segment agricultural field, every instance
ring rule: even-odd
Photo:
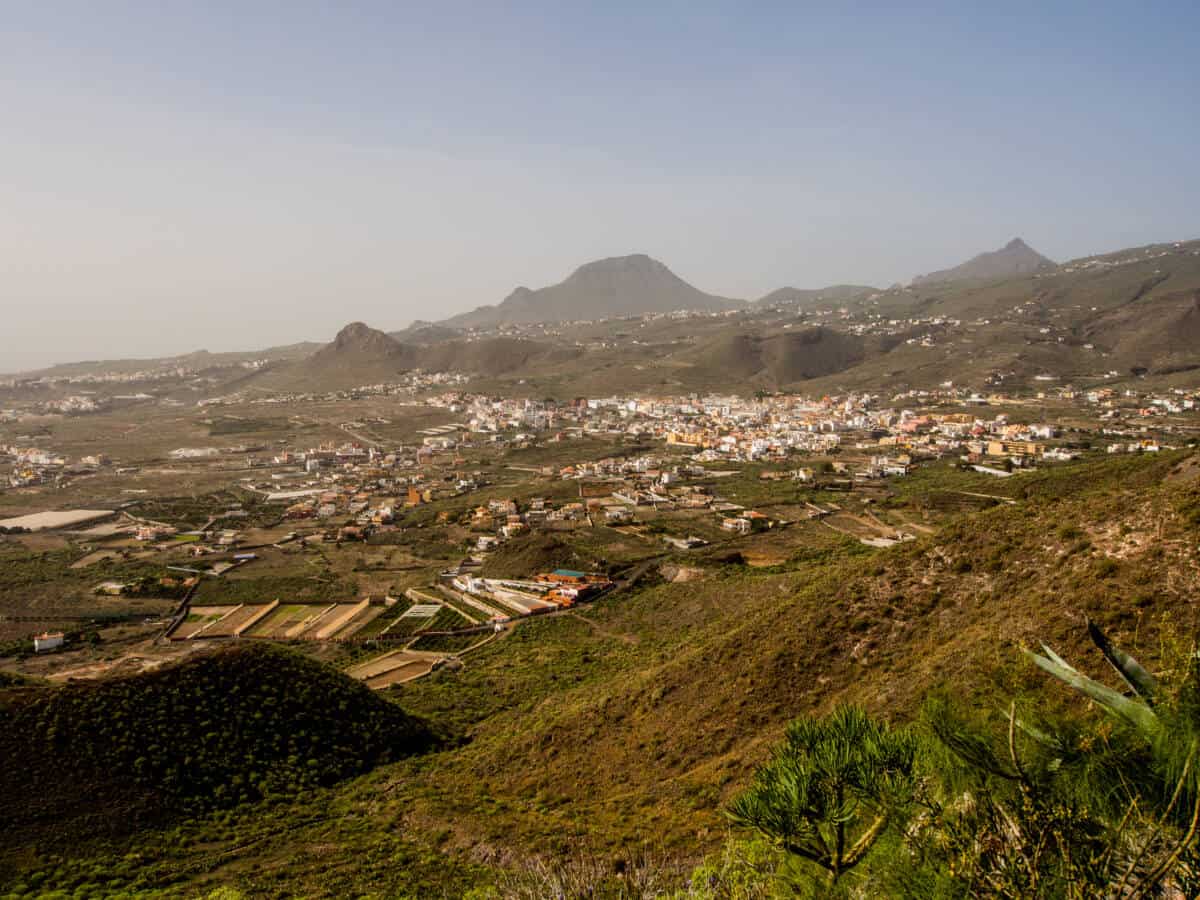
[[[292,636],[293,629],[303,630],[323,616],[337,609],[337,604],[281,604],[250,628],[246,633],[246,637],[255,637],[285,639]]]
[[[233,606],[193,606],[188,611],[180,625],[172,632],[171,637],[176,640],[190,640],[210,629],[233,613],[239,607]]]

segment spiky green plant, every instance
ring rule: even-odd
[[[1112,643],[1099,627],[1088,620],[1089,636],[1130,690],[1130,697],[1078,672],[1043,644],[1044,655],[1024,651],[1038,666],[1097,703],[1103,709],[1131,727],[1144,741],[1149,757],[1144,771],[1136,773],[1148,782],[1135,792],[1118,829],[1118,838],[1123,838],[1130,822],[1140,822],[1142,830],[1127,853],[1109,853],[1105,859],[1106,868],[1119,858],[1126,862],[1116,888],[1117,895],[1139,898],[1150,894],[1172,876],[1177,881],[1192,874],[1190,865],[1179,866],[1195,852],[1200,829],[1200,688],[1195,651],[1187,653],[1182,672],[1166,697],[1156,679],[1135,659]]]
[[[732,802],[727,813],[735,824],[758,831],[776,846],[821,868],[832,883],[862,861],[888,828],[904,824],[919,786],[917,736],[907,728],[894,729],[854,706],[841,706],[825,718],[805,717],[789,725],[785,739],[769,763],[759,770],[752,786]]]
[[[1157,686],[1154,679],[1134,658],[1115,647],[1098,627],[1089,620],[1087,624],[1090,637],[1135,696],[1127,696],[1079,672],[1043,643],[1043,656],[1026,649],[1022,650],[1035,664],[1069,686],[1092,699],[1110,713],[1123,719],[1138,730],[1150,741],[1161,737],[1162,723],[1152,707]]]

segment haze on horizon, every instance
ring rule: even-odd
[[[255,348],[329,337],[350,319],[392,329],[501,301],[514,287],[553,284],[586,260],[646,252],[704,291],[749,299],[785,285],[816,287],[839,282],[887,284],[956,263],[1018,235],[1057,260],[1147,243],[1198,237],[1200,123],[1193,114],[1200,69],[1193,47],[1200,11],[1194,4],[1014,3],[969,11],[959,4],[838,10],[728,4],[607,4],[591,10],[556,3],[356,5],[112,3],[9,4],[0,41],[3,201],[0,205],[0,373],[65,361]]]

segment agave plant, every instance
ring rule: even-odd
[[[1148,896],[1175,878],[1174,890],[1183,895],[1178,883],[1192,873],[1177,870],[1180,861],[1195,852],[1200,826],[1200,778],[1197,765],[1200,748],[1200,725],[1195,704],[1196,672],[1194,665],[1188,671],[1189,678],[1165,704],[1159,683],[1136,659],[1113,644],[1098,626],[1088,620],[1088,635],[1129,689],[1129,694],[1121,693],[1077,671],[1043,644],[1044,655],[1024,651],[1036,665],[1097,703],[1103,709],[1132,727],[1147,743],[1160,789],[1152,792],[1143,791],[1132,800],[1113,837],[1110,851],[1102,862],[1107,871],[1120,859],[1119,874],[1110,886],[1115,896],[1137,898]],[[1141,821],[1140,835],[1132,836],[1128,833],[1134,820]]]
[[[1096,702],[1104,709],[1126,721],[1150,740],[1155,741],[1161,737],[1163,724],[1153,708],[1158,687],[1156,680],[1137,660],[1115,646],[1093,622],[1087,620],[1089,636],[1134,695],[1127,696],[1077,671],[1046,645],[1042,643],[1043,656],[1025,649],[1024,653],[1037,665],[1052,675]]]

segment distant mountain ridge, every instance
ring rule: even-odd
[[[783,287],[769,293],[758,299],[755,303],[762,306],[776,306],[793,305],[798,307],[813,306],[823,303],[841,303],[878,291],[874,287],[863,285],[840,284],[818,289],[803,289],[792,287]]]
[[[342,328],[333,340],[305,358],[279,365],[255,377],[255,385],[269,389],[311,391],[343,390],[365,385],[394,382],[405,373],[415,369],[440,372],[454,371],[489,377],[543,364],[573,360],[577,355],[576,351],[546,342],[499,336],[476,340],[438,340],[425,343],[403,341],[361,322],[353,322]]]
[[[933,280],[993,270],[971,264],[924,277],[920,283],[877,289],[852,284],[816,289],[781,288],[756,301],[736,306],[738,315],[687,319],[661,316],[637,322],[589,320],[513,329],[513,333],[472,334],[444,323],[417,322],[391,335],[355,321],[326,344],[300,344],[252,352],[212,354],[203,351],[172,358],[70,364],[45,372],[52,375],[140,371],[175,365],[187,370],[173,381],[103,387],[108,394],[141,390],[159,397],[193,398],[199,373],[211,393],[252,390],[322,392],[397,381],[413,370],[456,372],[486,380],[484,390],[544,391],[543,396],[607,394],[617,391],[751,390],[814,383],[814,390],[874,389],[881,385],[926,387],[947,382],[979,384],[993,375],[1015,385],[1039,375],[1079,381],[1132,375],[1169,376],[1200,370],[1200,239],[1122,249],[1053,265],[1018,239],[999,251],[973,259],[991,265],[997,256],[1030,271],[1004,277]],[[613,271],[645,270],[657,284],[675,281],[667,268],[645,257],[601,261],[581,268],[569,281],[614,283]],[[17,379],[6,387],[0,379],[0,400],[24,390]],[[555,287],[518,295],[554,293]]]
[[[744,307],[744,301],[705,293],[683,280],[662,263],[644,254],[607,258],[581,265],[563,282],[535,290],[520,286],[497,306],[484,306],[446,320],[441,325],[459,328],[484,328],[507,324],[585,320],[682,310],[721,311]]]
[[[1042,270],[1049,271],[1056,267],[1056,263],[1034,250],[1020,238],[1016,237],[1001,249],[982,253],[955,267],[917,276],[912,279],[912,285],[959,281],[1002,278],[1028,274]]]

